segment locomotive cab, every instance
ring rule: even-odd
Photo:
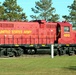
[[[66,22],[59,22],[58,25],[58,31],[61,31],[57,33],[59,34],[60,32],[60,35],[58,37],[58,43],[61,44],[71,44],[73,40],[72,37],[72,25]]]

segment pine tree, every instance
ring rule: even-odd
[[[2,5],[3,8],[4,6],[4,15],[3,13],[4,17],[3,19],[6,19],[11,21],[18,20],[26,20],[26,16],[25,13],[21,12],[24,10],[18,5],[17,4],[17,0],[5,0]]]
[[[45,19],[47,21],[57,21],[59,19],[59,15],[57,14],[55,14],[55,9],[56,8],[52,7],[52,0],[42,0],[35,2],[35,5],[36,3],[35,8],[31,8],[32,10],[36,15],[30,15],[31,18],[36,20],[41,19]]]
[[[72,4],[70,4],[72,5],[67,7],[70,9],[70,12],[68,16],[66,15],[63,16],[63,18],[64,18],[68,21],[72,23],[75,28],[76,26],[76,0],[74,0]]]
[[[1,3],[0,1],[0,20],[3,20],[4,16],[3,17],[4,12],[4,8]]]

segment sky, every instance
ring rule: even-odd
[[[56,10],[56,14],[59,14],[60,16],[60,20],[62,20],[62,16],[64,15],[68,15],[69,13],[69,8],[68,10],[67,6],[72,4],[73,2],[73,0],[52,0],[52,4],[53,2],[52,7],[54,7]],[[41,1],[39,0],[17,0],[17,4],[20,5],[21,9],[22,8],[24,13],[26,13],[27,19],[30,20],[31,20],[30,15],[35,14],[31,11],[32,10],[30,9],[35,7],[35,2],[37,1]],[[3,2],[5,0],[0,0],[0,2]]]

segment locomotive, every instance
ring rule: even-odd
[[[36,54],[38,50],[36,49],[43,48],[50,48],[50,45],[53,44],[54,44],[54,55],[58,55],[56,54],[62,55],[66,54],[71,55],[76,54],[76,31],[72,30],[72,25],[69,23],[65,21],[63,22],[47,22],[44,20],[33,20],[35,21],[26,22],[12,21],[14,22],[6,21],[0,21],[0,56],[11,56],[9,57],[16,56],[21,56],[23,54],[27,54],[25,53],[32,54]]]

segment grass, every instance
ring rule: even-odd
[[[24,57],[12,58],[0,58],[0,75],[76,75],[76,56],[57,56],[53,59],[49,56],[40,56],[32,57],[34,56],[30,57],[32,56],[28,57]]]

